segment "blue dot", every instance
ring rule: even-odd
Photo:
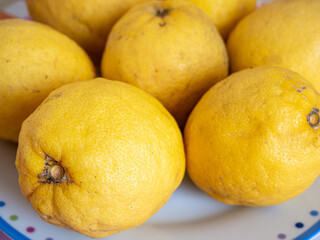
[[[318,216],[319,212],[315,210],[311,210],[313,211],[310,211],[310,215],[313,216]]]
[[[303,228],[304,226],[304,224],[300,222],[298,222],[294,225],[298,228]]]
[[[5,206],[5,202],[4,201],[0,201],[0,207],[4,207]]]

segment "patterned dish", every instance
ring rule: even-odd
[[[299,196],[282,204],[270,207],[256,208],[229,206],[215,201],[196,188],[186,176],[183,183],[164,207],[149,220],[139,227],[105,238],[109,240],[183,240],[205,240],[209,239],[230,240],[257,240],[285,239],[304,240],[320,240],[320,176],[309,189]],[[73,232],[57,227],[42,221],[22,195],[19,189],[17,181],[18,176],[14,164],[17,145],[0,140],[0,157],[1,161],[0,174],[0,240],[25,240],[29,239],[38,240],[61,240],[72,239],[87,240],[92,239]],[[16,17],[29,19],[24,0],[0,0],[0,18]],[[271,1],[273,0],[259,0],[258,7]]]

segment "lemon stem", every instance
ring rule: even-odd
[[[61,165],[56,164],[51,167],[50,166],[49,172],[50,176],[54,181],[58,181],[62,179],[64,176],[64,172],[65,172],[63,168],[63,167],[59,166]]]
[[[157,9],[156,10],[156,16],[162,18],[166,17],[169,13],[170,10],[169,9],[159,8]]]
[[[310,112],[310,113],[307,118],[307,120],[310,126],[315,129],[319,128],[320,119],[319,114],[319,109],[315,108]]]

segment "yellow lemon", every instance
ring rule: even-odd
[[[61,87],[52,92],[40,106],[28,118],[24,123],[21,131],[17,153],[16,164],[19,175],[19,183],[23,194],[30,202],[42,219],[58,226],[73,230],[91,237],[104,237],[136,226],[144,222],[163,206],[182,180],[185,170],[185,160],[183,142],[180,130],[174,119],[158,101],[143,91],[129,84],[101,79],[96,79],[68,84]]]
[[[176,119],[181,127],[183,127],[188,115],[203,93],[216,83],[228,75],[228,58],[223,40],[207,15],[199,8],[187,1],[175,0],[167,1],[152,1],[134,6],[118,21],[110,33],[102,61],[101,69],[103,77],[123,81],[138,86],[158,99]]]
[[[320,0],[280,0],[264,6],[246,17],[242,20],[231,33],[227,44],[230,57],[231,69],[234,72],[252,66],[273,65],[288,68],[299,73],[314,85],[316,90],[320,92],[320,63],[319,59],[320,49],[320,30],[319,26],[320,18]]]
[[[202,98],[192,112],[185,128],[185,143],[187,158],[187,171],[195,184],[213,198],[228,204],[255,206],[266,206],[281,203],[300,194],[310,186],[320,173],[320,126],[319,119],[320,97],[309,82],[296,73],[286,69],[277,67],[259,67],[251,69],[247,69],[231,75],[211,88]]]
[[[10,19],[10,20],[0,20],[0,126],[0,138],[13,141],[17,141],[22,122],[23,122],[47,96],[52,90],[62,85],[70,82],[90,79],[95,77],[95,71],[91,61],[83,49],[77,45],[74,41],[47,26],[42,24],[24,20]]]
[[[53,0],[28,0],[26,1],[30,15],[35,20],[49,25],[62,32],[78,42],[90,55],[97,64],[99,62],[103,51],[108,34],[114,24],[122,14],[123,14],[133,5],[146,0],[76,0]]]
[[[224,1],[218,0],[188,0],[191,2],[200,7],[210,18],[213,22],[224,39],[226,39],[230,31],[232,30],[239,20],[254,10],[256,6],[256,0],[222,0]]]

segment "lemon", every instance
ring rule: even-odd
[[[309,81],[310,81],[317,91],[320,91],[320,63],[319,59],[320,49],[320,29],[317,23],[320,22],[320,0],[279,0],[266,5],[244,18],[231,33],[227,44],[230,57],[231,71],[234,72],[253,66],[272,65],[288,68],[299,73]]]
[[[228,75],[228,58],[223,40],[207,15],[199,8],[187,1],[174,0],[166,1],[152,1],[134,6],[116,23],[109,36],[103,56],[101,67],[102,75],[109,79],[113,79],[129,83],[139,87],[158,99],[169,111],[175,118],[181,127],[183,127],[188,115],[203,93],[214,84]]]
[[[30,202],[42,219],[52,224],[76,231],[91,237],[104,237],[136,226],[147,220],[165,204],[182,180],[185,170],[185,159],[182,135],[174,119],[158,101],[140,89],[125,83],[100,78],[65,85],[53,91],[36,110],[28,118],[23,124],[19,140],[16,162],[16,166],[19,174],[19,183],[22,193]]]
[[[234,28],[238,21],[248,14],[255,10],[256,4],[256,0],[222,0],[224,1],[218,0],[188,0],[191,2],[200,7],[210,18],[213,22],[217,28],[219,32],[224,39],[227,39],[229,32]]]
[[[94,61],[95,63],[99,63],[105,44],[108,35],[112,27],[119,18],[132,6],[145,0],[75,0],[53,0],[27,0],[26,3],[31,17],[35,20],[49,25],[67,35],[76,41],[87,51]]]
[[[188,120],[185,130],[185,143],[188,173],[195,184],[213,198],[228,204],[255,206],[267,206],[281,203],[298,195],[304,191],[310,186],[320,173],[320,126],[319,119],[320,97],[311,84],[298,74],[290,70],[282,68],[265,66],[248,69],[235,73],[215,85],[206,93],[195,107]]]
[[[62,85],[70,82],[90,79],[95,77],[95,70],[91,61],[83,49],[77,45],[74,41],[45,25],[29,21],[16,19],[0,20],[0,138],[16,142],[19,134],[22,122],[26,119],[47,96],[52,90]]]

